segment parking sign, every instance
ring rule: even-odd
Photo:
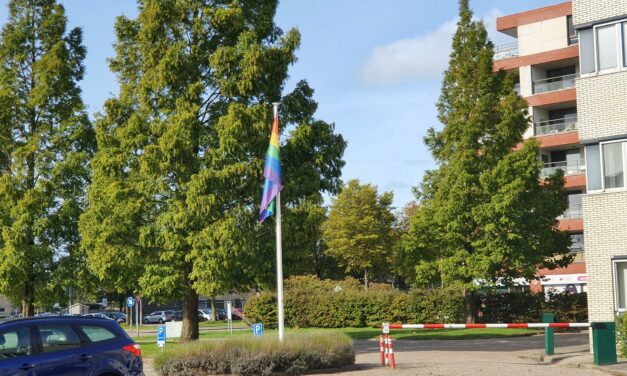
[[[254,336],[262,336],[263,332],[263,324],[258,323],[252,325],[252,328]]]
[[[159,326],[157,329],[157,346],[160,347],[165,347],[166,339],[166,327],[164,326]]]

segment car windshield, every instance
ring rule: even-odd
[[[211,310],[209,309],[200,309],[201,312],[202,310],[202,312],[207,314],[211,314]]]

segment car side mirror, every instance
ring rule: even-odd
[[[0,345],[4,345],[6,342],[6,340],[3,334],[0,334]]]

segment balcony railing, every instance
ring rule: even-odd
[[[518,42],[511,43],[497,46],[496,45],[494,52],[494,60],[502,60],[519,56],[518,47]]]
[[[545,165],[541,172],[541,177],[547,177],[556,173],[557,170],[563,170],[565,175],[577,175],[585,173],[585,160],[580,160],[578,161],[564,161],[548,163],[545,163]]]
[[[576,131],[577,129],[577,116],[571,117],[551,120],[536,122],[534,124],[535,136],[541,136],[554,134],[558,134]]]
[[[521,88],[520,83],[517,83],[515,84],[513,89],[515,93],[517,93],[520,97],[521,93]]]
[[[583,214],[581,205],[570,205],[568,209],[561,215],[557,218],[560,219],[575,219],[582,218]]]
[[[549,78],[538,80],[533,81],[533,93],[536,94],[561,90],[571,88],[573,88],[575,84],[575,79],[579,77],[579,74],[571,74],[567,75]]]
[[[582,242],[573,242],[570,247],[570,251],[573,252],[580,252],[584,251],[584,243]]]

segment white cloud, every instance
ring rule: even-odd
[[[452,37],[456,29],[457,18],[445,22],[432,31],[415,37],[396,41],[385,45],[375,47],[362,69],[362,78],[367,84],[376,85],[390,85],[410,81],[429,79],[439,80],[447,64],[451,47]],[[494,8],[483,18],[490,37],[497,44],[505,43],[509,37],[496,31],[496,18],[503,14],[498,9]]]

